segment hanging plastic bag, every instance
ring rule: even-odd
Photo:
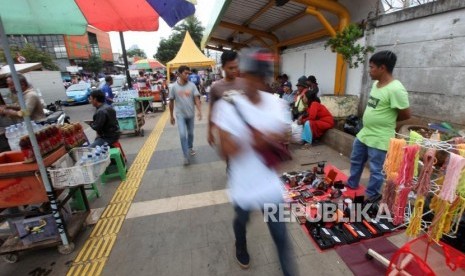
[[[295,121],[296,122],[292,122],[291,127],[292,131],[291,138],[291,142],[294,143],[300,143],[302,140],[302,129],[303,129],[302,125],[300,125]]]

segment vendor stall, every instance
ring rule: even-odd
[[[46,192],[42,180],[39,176],[39,169],[32,151],[31,143],[27,134],[15,140],[11,143],[18,143],[19,150],[0,153],[0,219],[7,219],[10,227],[10,236],[0,247],[0,254],[6,262],[16,262],[21,251],[58,246],[58,251],[63,254],[71,253],[74,247],[72,243],[62,247],[61,234],[66,235],[67,239],[72,241],[83,226],[90,211],[84,185],[93,183],[98,180],[100,176],[109,164],[109,154],[104,150],[78,147],[87,141],[81,125],[76,123],[71,125],[40,127],[36,129],[35,134],[45,166],[48,172],[48,178],[52,185],[51,192]],[[76,195],[80,194],[85,206],[84,210],[73,212],[68,201]]]
[[[455,239],[463,234],[459,233],[462,220],[465,208],[465,142],[463,137],[459,137],[445,141],[440,141],[440,135],[437,131],[428,139],[412,130],[407,137],[398,134],[399,138],[391,139],[385,163],[386,182],[382,202],[391,213],[393,224],[399,227],[406,227],[406,235],[415,239],[406,243],[403,247],[399,249],[390,261],[383,258],[373,250],[368,250],[367,257],[375,258],[388,267],[388,273],[407,275],[463,275],[465,267],[465,253],[453,248],[459,249],[462,241]],[[444,242],[445,237],[448,243]]]
[[[145,114],[143,105],[143,101],[138,100],[138,92],[135,90],[129,90],[127,91],[123,91],[114,99],[113,106],[116,112],[116,115],[120,129],[123,134],[131,134],[133,133],[137,136],[143,136],[145,131],[141,128],[145,123]]]
[[[456,237],[463,237],[463,222],[465,207],[465,138],[459,137],[441,142],[437,132],[428,139],[413,131],[409,135],[391,139],[383,170],[386,180],[382,196],[365,200],[363,186],[354,191],[344,186],[347,178],[343,173],[330,164],[320,163],[311,170],[284,173],[282,177],[286,191],[286,197],[289,207],[307,235],[320,250],[335,248],[338,253],[349,250],[346,246],[361,248],[360,244],[371,244],[382,243],[383,238],[373,239],[404,230],[406,235],[411,238],[400,248],[394,247],[390,260],[368,246],[365,252],[367,258],[377,260],[386,266],[388,275],[463,275],[465,270],[465,255],[463,251],[463,241]]]
[[[366,217],[356,216],[356,212],[363,209],[368,202],[364,200],[364,187],[360,186],[357,190],[348,189],[344,184],[347,180],[347,176],[331,164],[320,162],[313,169],[296,172],[287,172],[282,175],[282,179],[285,185],[286,193],[285,197],[293,214],[301,225],[303,230],[320,250],[324,250],[338,246],[349,244],[381,236],[392,232],[395,228],[388,220],[376,217],[376,211],[370,210]]]
[[[142,105],[147,108],[145,109],[150,109],[153,111],[158,110],[160,107],[162,111],[166,111],[166,104],[165,91],[160,88],[158,87],[160,86],[154,86],[158,89],[156,90],[142,90],[144,89],[139,90],[139,98],[135,99],[138,101],[144,102],[148,102],[148,104],[146,105]]]

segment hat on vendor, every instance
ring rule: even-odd
[[[297,83],[296,86],[301,86],[307,88],[308,88],[307,81],[306,83],[307,78],[304,76],[303,76],[299,78]]]
[[[287,87],[292,88],[292,84],[288,81],[284,82],[282,85],[283,87]]]

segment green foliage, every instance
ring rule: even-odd
[[[133,57],[137,56],[138,57],[147,58],[147,56],[145,52],[141,49],[137,48],[133,48],[135,49],[127,50],[126,53],[128,57]]]
[[[363,30],[358,25],[354,24],[350,24],[341,32],[337,32],[336,36],[329,39],[325,44],[325,48],[330,47],[331,51],[341,54],[343,58],[348,64],[350,68],[358,68],[359,65],[364,63],[367,53],[375,51],[374,47],[370,46],[365,47],[360,45],[361,44],[356,44],[357,39],[363,37]]]
[[[85,66],[86,70],[87,70],[94,73],[98,73],[103,69],[104,63],[100,56],[96,55],[91,55],[93,56],[90,56],[86,65]]]
[[[202,39],[204,28],[199,20],[195,16],[191,16],[183,20],[181,24],[174,27],[171,35],[166,39],[161,40],[158,47],[157,52],[153,57],[162,63],[165,64],[170,61],[175,57],[181,46],[187,30],[190,34],[196,45],[200,48],[200,44]]]
[[[59,70],[59,68],[53,61],[52,57],[47,53],[37,49],[33,44],[26,44],[24,48],[20,49],[16,47],[10,47],[10,51],[13,56],[12,58],[15,59],[15,53],[20,51],[21,56],[25,57],[27,63],[41,63],[44,68],[48,70]],[[5,54],[3,50],[1,50],[0,55],[0,61],[5,62],[6,64],[6,59]]]

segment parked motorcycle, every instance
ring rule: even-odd
[[[43,109],[45,114],[46,118],[39,121],[36,121],[36,123],[44,125],[47,124],[51,124],[64,125],[65,123],[69,124],[70,122],[70,117],[63,111],[60,100],[55,102],[48,105]]]

